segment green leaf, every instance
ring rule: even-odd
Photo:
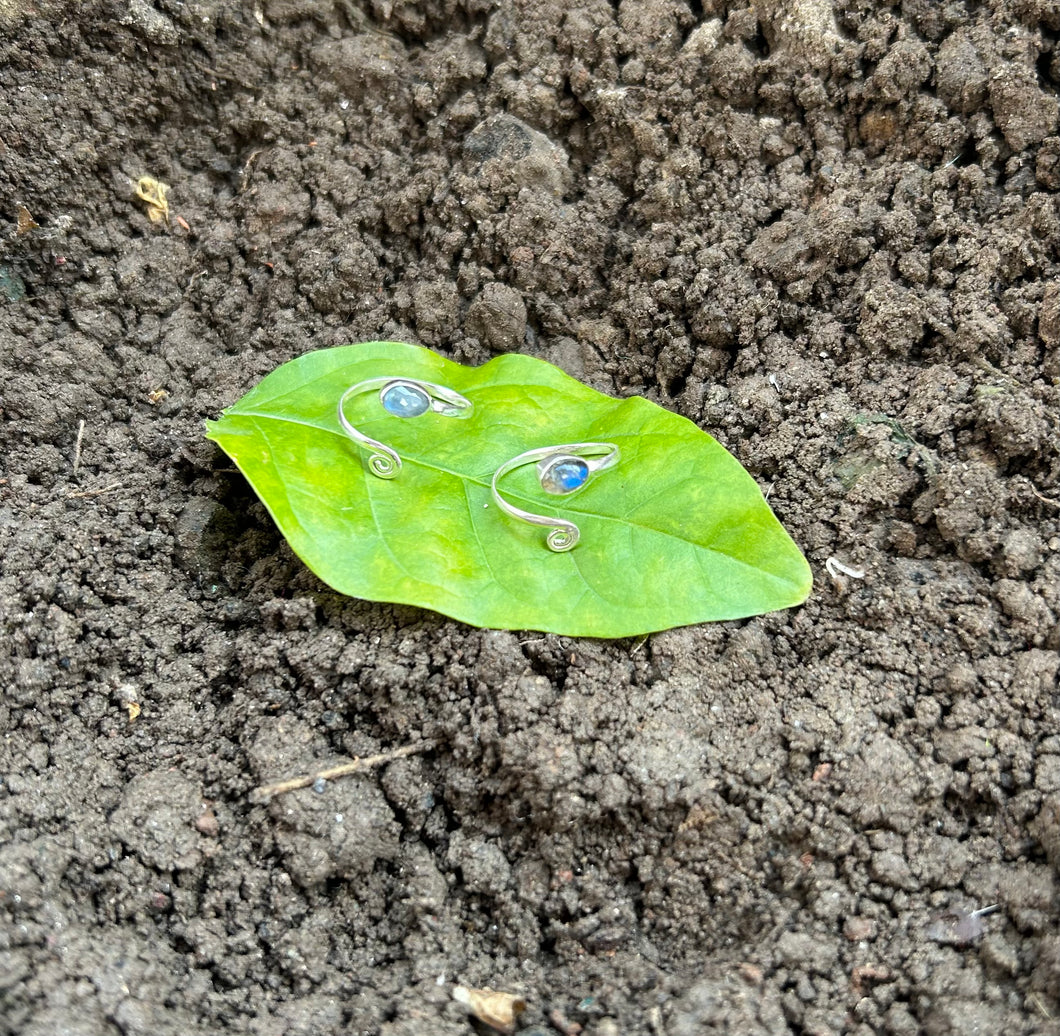
[[[314,351],[279,367],[207,428],[207,436],[222,447],[250,482],[295,552],[318,577],[340,592],[361,598],[427,607],[478,627],[534,629],[576,636],[625,637],[688,624],[753,615],[802,603],[811,589],[810,567],[765,502],[754,480],[722,446],[690,422],[639,397],[619,400],[598,393],[540,359],[505,354],[476,369],[453,363],[421,347],[391,341]],[[617,444],[621,460],[572,497],[548,496],[537,483],[533,464],[517,469],[501,481],[505,499],[526,512],[562,516],[580,526],[580,543],[568,553],[554,553],[545,546],[546,530],[504,515],[491,498],[492,475],[504,462],[532,448],[593,441]],[[475,404],[471,416],[459,419],[431,413],[412,419],[390,416],[374,394],[351,398],[343,412],[358,431],[397,450],[404,467],[392,481],[375,477],[367,469],[368,453],[344,434],[337,417],[337,400],[353,384],[380,377],[408,377],[447,386]]]

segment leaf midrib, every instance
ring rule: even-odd
[[[619,523],[655,535],[671,538],[679,542],[722,557],[776,583],[786,586],[797,586],[793,580],[780,577],[716,547],[705,544],[631,520],[605,515],[571,506],[570,510],[579,515],[607,522]],[[301,419],[262,412],[231,408],[225,411],[221,417],[248,417],[298,425],[329,434],[352,442],[343,430]],[[427,462],[415,457],[402,457],[402,462],[411,464],[488,488],[491,482]],[[506,491],[506,495],[534,507],[540,506],[541,502],[516,491]],[[468,504],[469,520],[475,529],[474,513]]]

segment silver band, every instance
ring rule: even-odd
[[[416,417],[428,411],[450,417],[465,418],[471,415],[473,404],[463,396],[443,386],[413,378],[379,377],[360,382],[347,389],[340,398],[337,408],[338,421],[346,434],[358,445],[372,451],[367,461],[370,472],[381,478],[393,479],[403,466],[400,457],[392,448],[359,432],[346,417],[345,405],[352,397],[377,390],[380,404],[387,413],[400,418]]]
[[[569,495],[582,489],[594,474],[617,465],[620,458],[619,447],[610,443],[579,443],[546,447],[530,450],[508,461],[495,471],[491,485],[492,496],[498,507],[510,516],[524,522],[549,528],[546,543],[551,551],[560,552],[571,550],[578,543],[580,536],[578,526],[569,520],[527,512],[506,501],[499,492],[498,481],[507,474],[524,465],[537,462],[538,479],[545,491],[555,495]]]

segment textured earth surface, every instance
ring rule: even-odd
[[[472,1028],[453,984],[511,991],[527,1000],[520,1031],[569,1035],[1058,1033],[1060,1029],[1060,168],[1060,12],[1049,0],[764,0],[752,7],[720,0],[344,0],[2,2],[0,28],[0,1033],[28,1036],[467,1034]],[[340,598],[303,569],[202,427],[276,365],[314,348],[372,339],[419,341],[467,364],[510,350],[542,357],[613,396],[643,394],[711,432],[749,468],[815,569],[816,589],[799,610],[611,643],[472,629],[430,613]],[[255,787],[362,756],[410,750],[360,774],[262,800]],[[144,178],[169,184],[167,219]]]

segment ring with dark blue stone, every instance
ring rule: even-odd
[[[621,457],[618,447],[610,443],[578,443],[533,449],[521,454],[502,465],[494,474],[491,486],[492,496],[498,507],[508,515],[521,521],[549,528],[545,544],[556,553],[571,550],[579,542],[580,532],[576,524],[566,519],[534,514],[513,505],[500,494],[498,483],[505,475],[524,465],[537,462],[536,470],[539,483],[546,492],[552,495],[569,495],[582,489],[596,473],[614,467]]]
[[[352,397],[377,390],[380,404],[387,414],[400,418],[415,418],[431,412],[444,416],[462,418],[470,416],[474,405],[465,397],[443,386],[411,378],[382,377],[363,381],[348,388],[340,398],[337,408],[338,422],[345,433],[359,446],[372,451],[367,461],[369,470],[380,478],[393,479],[402,467],[401,459],[392,448],[359,432],[348,419],[345,406]]]

